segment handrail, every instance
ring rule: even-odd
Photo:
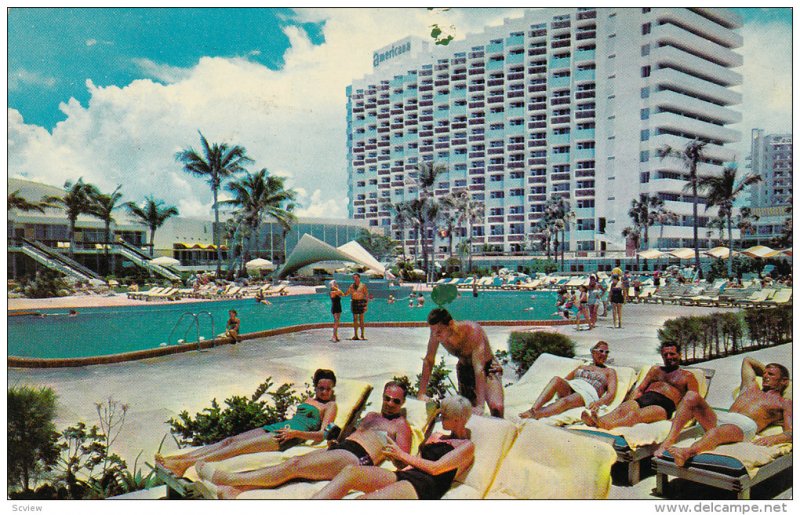
[[[90,269],[76,261],[56,251],[37,241],[26,239],[28,238],[20,238],[24,244],[28,244],[43,253],[48,257],[57,261],[67,268],[73,269],[83,275],[88,279],[102,279],[99,275]]]
[[[152,262],[151,258],[139,249],[123,240],[119,240],[116,244],[119,245],[120,252],[142,266],[158,273],[158,274],[171,280],[180,280],[180,276],[171,271],[167,268]]]
[[[200,344],[200,315],[207,315],[211,322],[211,328],[212,334],[211,341],[213,346],[216,339],[216,335],[213,316],[209,311],[204,311],[198,313],[184,312],[179,318],[173,327],[167,339],[167,344],[170,344],[173,334],[185,317],[190,316],[192,320],[184,333],[184,339],[185,339],[189,331],[194,326],[196,330],[196,342]]]

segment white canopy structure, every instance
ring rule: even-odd
[[[263,270],[269,270],[276,269],[274,265],[271,261],[261,258],[256,258],[245,263],[245,267],[248,269]]]
[[[641,258],[648,259],[657,259],[667,254],[656,249],[649,249],[644,251],[638,252],[638,254]]]
[[[307,265],[321,261],[341,261],[352,262],[366,267],[377,274],[384,275],[385,267],[378,262],[371,254],[355,241],[351,241],[337,248],[330,245],[308,234],[303,234],[298,243],[286,260],[285,264],[278,274],[279,277],[284,277]]]
[[[179,260],[166,256],[161,256],[151,260],[152,263],[157,265],[164,266],[175,266],[180,264]]]

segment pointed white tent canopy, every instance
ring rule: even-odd
[[[355,241],[350,242],[337,248],[330,245],[308,234],[303,234],[278,275],[283,277],[307,265],[321,261],[343,261],[352,262],[362,265],[379,274],[383,274],[386,270],[374,257]]]

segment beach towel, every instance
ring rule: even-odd
[[[532,420],[524,426],[502,463],[492,486],[487,494],[486,499],[607,499],[611,483],[611,468],[616,460],[616,454],[609,446],[598,440],[552,427],[539,421]]]

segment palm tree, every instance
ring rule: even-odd
[[[440,208],[438,221],[441,225],[442,233],[447,235],[448,240],[449,257],[453,257],[453,244],[454,230],[458,222],[458,214],[459,193],[449,193],[440,200]]]
[[[270,216],[283,226],[287,226],[296,220],[294,215],[286,209],[287,204],[296,198],[296,192],[292,190],[286,190],[284,184],[284,178],[269,175],[268,169],[263,169],[254,174],[247,173],[244,177],[227,185],[227,189],[234,195],[233,199],[220,202],[220,204],[238,207],[237,214],[248,227],[257,253],[259,248],[259,229],[265,215]],[[246,261],[253,242],[249,242],[244,252],[244,260]]]
[[[553,193],[545,206],[545,218],[555,234],[554,240],[556,256],[558,260],[558,253],[559,245],[557,233],[561,231],[561,267],[563,272],[564,267],[565,233],[568,228],[570,223],[576,218],[575,213],[571,211],[569,201],[557,193]]]
[[[462,224],[466,224],[466,235],[468,246],[468,272],[472,272],[472,225],[480,220],[484,217],[485,207],[484,203],[474,200],[467,190],[455,194],[453,201],[455,206],[457,227],[460,228]]]
[[[429,249],[432,255],[435,238],[435,230],[432,238],[428,241],[427,234],[430,226],[434,224],[436,218],[439,211],[438,202],[434,196],[432,190],[438,176],[447,172],[446,166],[441,164],[435,164],[431,162],[422,162],[417,165],[417,176],[416,180],[418,188],[418,199],[422,201],[422,205],[420,225],[422,232],[422,241],[423,261],[426,274],[430,274],[429,263]]]
[[[733,205],[738,196],[749,186],[762,181],[762,177],[755,173],[746,174],[737,184],[736,180],[737,170],[735,165],[725,166],[721,175],[704,177],[697,181],[697,186],[707,197],[707,203],[706,208],[715,206],[719,207],[719,217],[725,219],[727,223],[729,244],[728,275],[732,276],[733,256],[732,220],[733,210]]]
[[[633,243],[636,250],[636,269],[639,270],[639,256],[638,252],[641,239],[641,232],[639,227],[634,226],[632,227],[627,227],[622,230],[622,236],[627,240],[631,240]]]
[[[92,214],[93,199],[100,193],[94,185],[84,182],[80,177],[77,182],[66,181],[64,185],[65,192],[62,197],[56,196],[45,196],[42,200],[43,205],[62,208],[66,213],[69,223],[69,230],[70,244],[69,253],[70,257],[74,259],[75,238],[75,226],[79,215],[84,214]]]
[[[736,218],[736,226],[740,231],[740,247],[744,248],[745,246],[744,236],[747,234],[755,234],[757,229],[755,223],[761,218],[757,215],[753,214],[749,207],[742,207],[739,214]]]
[[[212,191],[213,197],[213,207],[215,218],[215,225],[213,233],[213,238],[217,254],[217,276],[220,276],[222,256],[219,238],[219,217],[218,192],[224,180],[244,170],[244,166],[252,161],[246,154],[245,148],[237,145],[229,147],[226,143],[210,145],[204,136],[200,133],[202,152],[198,152],[191,148],[185,149],[176,153],[175,158],[178,162],[183,163],[184,171],[197,177],[206,178]]]
[[[550,244],[552,236],[552,232],[550,226],[543,217],[538,222],[535,227],[536,235],[545,251],[547,260],[551,259],[550,258]]]
[[[112,193],[108,194],[99,193],[93,198],[92,215],[104,222],[105,226],[105,251],[106,263],[110,263],[109,256],[109,247],[112,242],[112,238],[110,226],[115,222],[113,215],[113,211],[121,206],[117,204],[123,196],[120,192],[121,184]],[[115,271],[115,258],[110,267],[111,273]]]
[[[649,249],[649,227],[656,224],[659,214],[663,209],[664,205],[663,200],[657,197],[646,194],[640,194],[639,199],[632,199],[631,203],[631,207],[628,213],[635,225],[638,225],[643,231],[643,240],[645,249]]]
[[[718,239],[719,245],[724,245],[724,233],[726,225],[725,218],[719,216],[710,219],[706,225],[707,230],[706,235],[709,239],[713,239],[713,236],[715,229],[718,233]]]
[[[384,199],[383,204],[383,208],[388,211],[393,220],[394,225],[397,226],[398,230],[400,233],[400,241],[403,259],[404,264],[406,260],[405,241],[406,238],[405,233],[405,225],[411,220],[408,220],[407,213],[404,202],[393,203],[388,199]]]
[[[44,207],[41,203],[35,202],[30,202],[23,197],[19,195],[19,189],[7,195],[7,211],[11,211],[14,210],[24,212],[37,211],[44,214]]]
[[[658,212],[656,216],[656,223],[658,223],[660,227],[659,241],[657,246],[663,246],[663,233],[664,225],[676,222],[680,219],[678,215],[671,211],[661,208]]]
[[[160,200],[156,200],[151,196],[145,198],[145,203],[140,207],[133,202],[129,202],[125,204],[131,215],[138,219],[139,222],[149,227],[150,231],[150,256],[153,257],[154,251],[154,237],[155,231],[163,225],[168,218],[179,215],[178,209],[173,206],[163,206],[164,202]]]
[[[693,215],[693,242],[695,254],[695,269],[700,270],[699,244],[698,235],[698,200],[697,191],[698,187],[697,166],[704,158],[703,150],[707,143],[698,139],[695,139],[686,144],[683,150],[676,150],[668,145],[663,146],[656,151],[658,155],[662,160],[666,157],[674,157],[682,160],[689,173],[689,183],[692,193]]]

